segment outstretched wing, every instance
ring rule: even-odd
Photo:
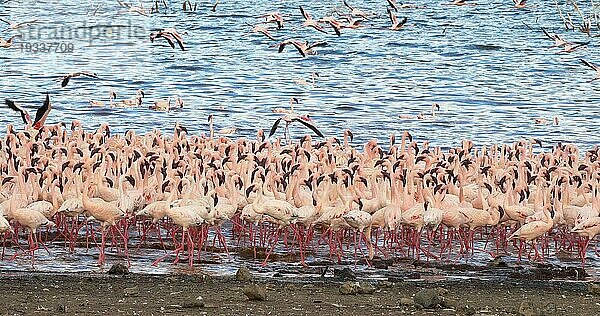
[[[179,37],[175,37],[177,43],[183,52],[184,50],[185,52],[185,49],[183,45],[183,43]]]
[[[293,45],[298,51],[302,56],[302,57],[306,57],[306,55],[301,44],[295,41],[292,42]]]
[[[318,41],[316,42],[315,42],[309,46],[308,45],[308,49],[311,49],[315,47],[324,47],[328,45],[328,43],[324,41]]]
[[[33,20],[19,23],[14,27],[17,28],[21,28],[19,27],[29,26],[29,25],[37,22],[38,20],[37,19]]]
[[[175,47],[174,43],[170,35],[166,35],[162,34],[159,36],[156,37],[161,37],[168,41],[169,45],[174,49]]]
[[[311,18],[311,16],[307,13],[306,13],[302,7],[303,6],[299,6],[299,8],[301,12],[301,13],[306,20],[312,19]]]
[[[97,74],[93,73],[85,72],[81,72],[77,74],[85,76],[96,79],[100,79]]]
[[[27,111],[13,101],[8,99],[5,99],[5,102],[8,107],[13,110],[20,113],[23,121],[24,121],[25,124],[29,124],[31,120],[29,115]]]
[[[46,98],[43,105],[36,111],[36,114],[35,119],[33,123],[34,127],[39,124],[39,125],[43,125],[43,123],[47,117],[51,109],[50,98],[49,100],[49,95],[50,94],[46,93]]]
[[[279,42],[278,53],[284,52],[283,51],[285,47],[285,46],[289,43],[285,41],[280,43]]]
[[[323,33],[328,34],[327,31],[326,31],[319,25],[311,25],[314,29]]]
[[[277,40],[265,29],[261,30],[260,31],[260,32],[270,39],[273,40]]]
[[[575,43],[577,44],[575,45],[571,48],[571,51],[576,49],[587,45],[590,44],[590,41],[586,42]]]
[[[580,59],[585,65],[596,71],[600,71],[599,67],[596,65],[583,59]]]
[[[314,132],[320,137],[324,137],[324,135],[312,124],[300,118],[295,118],[291,121],[296,121],[301,123],[312,130]]]
[[[344,0],[343,2],[345,6],[349,8],[350,10],[354,10],[355,9],[351,6]]]
[[[401,20],[397,27],[400,27],[405,25],[407,21],[407,17],[404,17],[402,21]]]
[[[397,18],[388,7],[387,10],[387,11],[389,15],[390,21],[391,19],[392,26],[398,25],[397,24]]]
[[[338,37],[342,35],[341,34],[339,27],[334,23],[330,21],[328,21],[328,22],[334,30],[335,32]]]
[[[387,0],[388,4],[396,11],[398,11],[398,6],[397,8],[396,1],[394,0]]]
[[[71,75],[66,75],[68,76],[63,77],[62,84],[61,82],[61,87],[66,87],[69,82],[71,78]]]
[[[269,137],[271,137],[276,131],[280,122],[281,122],[282,118],[281,117],[275,121],[269,133]]]
[[[182,36],[176,31],[174,30],[168,33],[168,34],[172,36],[175,40],[183,52],[185,49],[183,45],[183,40]]]
[[[553,40],[556,40],[557,35],[552,35],[547,32],[543,27],[542,29],[543,33],[549,38]]]

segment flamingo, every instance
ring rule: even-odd
[[[30,25],[37,22],[38,21],[37,19],[23,22],[16,23],[18,22],[13,22],[0,18],[0,22],[1,21],[9,25],[8,28],[4,29],[3,32],[9,30],[14,30],[29,26]]]
[[[269,133],[270,138],[276,131],[281,121],[285,121],[285,129],[284,133],[289,143],[289,125],[295,122],[301,123],[303,125],[307,127],[320,137],[324,137],[323,135],[311,121],[313,121],[307,116],[302,116],[295,113],[287,113],[275,121]]]
[[[370,233],[371,234],[372,215],[364,211],[360,210],[352,210],[347,213],[342,216],[342,217],[346,222],[354,231],[355,261],[356,259],[356,252],[357,248],[360,248],[360,240],[364,239],[367,245],[368,251],[368,259],[372,261],[374,254],[373,247],[371,243]],[[359,234],[359,241],[357,242],[356,232],[360,233]]]
[[[279,47],[278,50],[279,53],[283,52],[285,46],[290,44],[294,46],[298,51],[302,57],[306,57],[306,55],[312,55],[316,54],[316,51],[312,50],[316,47],[323,47],[328,45],[328,43],[324,41],[315,42],[311,44],[307,41],[303,43],[292,39],[290,39],[275,45]]]
[[[90,78],[99,79],[101,79],[95,73],[87,72],[83,71],[85,72],[76,72],[68,74],[58,79],[61,81],[61,87],[65,88],[72,78],[76,77],[85,76]]]
[[[5,40],[1,38],[0,39],[0,47],[5,48],[10,48],[13,44],[13,40],[18,37],[22,37],[22,35],[21,34],[18,34],[11,36],[9,39]]]
[[[84,211],[92,218],[100,222],[101,224],[101,237],[100,252],[98,262],[99,265],[103,265],[105,261],[105,251],[106,229],[115,226],[119,220],[125,218],[125,214],[115,203],[111,203],[99,198],[90,198],[89,193],[94,183],[89,176],[85,183],[82,198],[82,203]],[[122,236],[124,241],[127,241],[127,239],[120,230],[116,229]],[[127,257],[127,244],[124,244],[125,250]]]
[[[540,257],[543,261],[543,255],[540,255],[537,246],[536,239],[540,237],[552,229],[553,225],[553,220],[548,209],[549,209],[549,206],[545,206],[543,209],[544,218],[541,220],[537,220],[527,223],[522,226],[510,236],[509,236],[508,240],[518,239],[522,242],[527,242],[531,241],[535,252],[534,260]],[[519,252],[519,260],[521,259],[522,247],[520,247]]]
[[[590,82],[600,79],[600,67],[597,65],[593,63],[587,61],[583,59],[580,59],[584,64],[596,72],[595,77],[589,81],[587,82]]]
[[[516,8],[525,8],[526,6],[526,4],[527,0],[513,0],[513,2]]]
[[[14,101],[7,99],[5,101],[6,105],[11,109],[15,111],[20,113],[22,119],[26,125],[26,128],[32,128],[35,130],[40,130],[44,124],[47,117],[48,117],[49,113],[52,108],[50,101],[49,95],[50,94],[46,93],[46,98],[43,105],[36,111],[36,115],[34,120],[32,121],[30,116],[28,112],[19,105],[17,105]]]
[[[37,229],[42,226],[47,227],[51,227],[56,226],[55,223],[49,220],[41,213],[32,209],[20,208],[11,213],[14,221],[18,222],[21,226],[26,227],[29,231],[29,251],[31,255],[32,261],[32,265],[34,265],[35,259],[35,250],[39,249],[39,244],[37,234]],[[17,255],[15,252],[15,256]]]
[[[399,21],[394,13],[388,8],[387,11],[392,24],[390,28],[390,30],[398,31],[399,30],[405,25],[407,21],[407,17],[405,17],[401,20]]]
[[[114,107],[113,100],[116,99],[117,96],[115,92],[114,91],[110,91],[109,94],[109,105],[110,107]],[[104,106],[106,105],[104,101],[89,100],[91,106]]]
[[[283,27],[284,20],[282,16],[279,12],[275,12],[271,13],[267,13],[259,17],[266,19],[262,22],[266,24],[271,23],[276,23],[277,25],[277,29],[282,29]]]
[[[299,8],[305,20],[302,25],[302,26],[307,27],[311,27],[318,31],[325,33],[327,33],[318,23],[318,22],[311,17],[302,7],[303,6],[299,6]]]
[[[582,265],[585,266],[585,259],[588,246],[591,240],[593,240],[596,235],[600,234],[600,217],[592,217],[582,221],[572,228],[571,232],[579,235],[586,238],[585,246],[581,247],[580,254],[582,261]],[[599,253],[596,251],[597,255]]]
[[[150,36],[150,40],[152,43],[156,39],[160,38],[164,38],[174,50],[176,42],[182,51],[185,51],[185,48],[183,44],[184,41],[182,35],[174,28],[167,28],[151,33]],[[188,32],[181,33],[185,35]]]
[[[246,24],[252,28],[250,32],[244,34],[241,36],[245,36],[249,35],[253,33],[260,33],[264,35],[268,38],[274,41],[276,40],[270,33],[266,27],[259,25],[254,25],[247,23]]]
[[[358,8],[354,7],[350,5],[344,0],[343,3],[351,12],[350,13],[351,16],[355,16],[360,17],[366,20],[368,20],[368,18],[367,14]]]
[[[185,250],[185,246],[187,243],[188,251],[188,260],[189,266],[193,266],[193,258],[194,244],[191,236],[189,232],[190,227],[200,226],[206,221],[195,211],[196,205],[190,203],[190,205],[168,208],[165,215],[173,221],[173,223],[182,228],[182,238],[181,242],[177,248],[171,252],[159,258],[152,263],[155,267],[161,261],[169,255],[176,254],[175,265],[179,260],[179,253]]]

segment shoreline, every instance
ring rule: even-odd
[[[150,275],[141,274],[109,275],[105,273],[83,273],[65,274],[25,273],[14,275],[3,273],[0,277],[0,290],[5,298],[0,303],[0,315],[23,315],[27,314],[46,315],[62,314],[66,315],[106,313],[124,315],[143,315],[166,314],[174,315],[195,314],[223,315],[264,314],[271,312],[289,315],[317,315],[325,312],[341,315],[389,314],[408,313],[414,314],[463,315],[481,314],[496,315],[527,315],[592,314],[600,309],[600,285],[588,281],[577,282],[560,280],[544,281],[514,280],[485,280],[477,279],[430,281],[415,280],[369,281],[358,274],[356,280],[346,281],[339,277],[325,277],[308,281],[298,278],[267,278],[252,276],[253,281],[238,281],[235,276],[210,276],[202,274]],[[242,293],[249,284],[254,284],[266,290],[266,301],[251,301]],[[368,294],[342,295],[341,288],[356,282],[369,288]],[[424,308],[414,302],[422,300],[423,293],[433,293],[439,302],[434,307]],[[422,289],[435,289],[428,292]]]

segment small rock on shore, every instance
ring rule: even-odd
[[[249,300],[254,301],[254,300],[261,301],[266,300],[266,289],[256,284],[250,284],[243,289],[243,293],[247,296]]]
[[[239,268],[236,273],[236,280],[239,281],[243,282],[247,282],[252,280],[252,275],[248,267],[244,266],[243,266]]]
[[[129,274],[128,266],[122,263],[117,263],[113,265],[112,265],[108,272],[108,274],[113,275],[124,275]]]

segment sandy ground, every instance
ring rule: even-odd
[[[156,315],[160,314],[179,315],[394,315],[402,314],[429,315],[596,315],[600,310],[600,287],[589,282],[513,280],[486,281],[477,279],[433,281],[401,279],[370,281],[359,276],[360,288],[372,294],[340,294],[340,286],[353,287],[356,281],[344,281],[337,277],[298,278],[282,277],[259,278],[255,276],[249,281],[238,281],[235,276],[215,277],[200,274],[154,275],[63,274],[21,273],[2,272],[0,276],[0,315]],[[266,289],[266,301],[250,301],[243,292],[250,283]],[[435,308],[424,308],[413,303],[422,300],[422,296],[412,299],[421,289],[436,289],[429,292],[438,303]]]

